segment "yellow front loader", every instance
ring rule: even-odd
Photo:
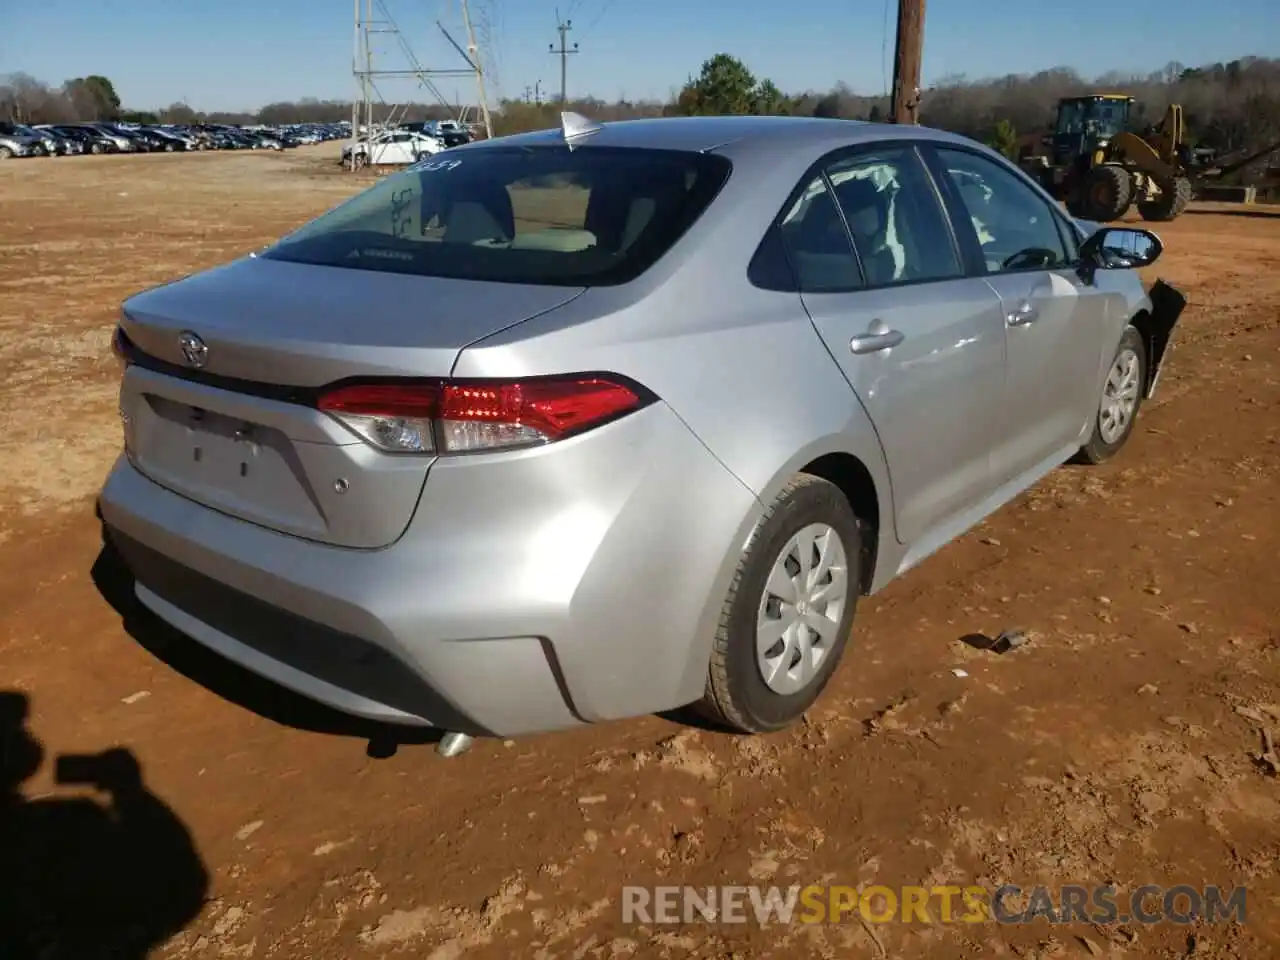
[[[1183,213],[1192,198],[1193,190],[1186,163],[1185,126],[1181,104],[1171,104],[1159,124],[1140,136],[1129,128],[1133,98],[1123,94],[1100,93],[1060,100],[1053,134],[1044,139],[1049,155],[1033,156],[1030,150],[1021,158],[1024,168],[1035,174],[1053,195],[1064,202],[1073,216],[1103,223],[1121,218],[1134,203],[1145,221],[1169,221]]]

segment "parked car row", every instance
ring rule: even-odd
[[[371,136],[362,126],[360,139],[354,145],[349,144],[343,148],[341,162],[344,167],[385,166],[408,165],[452,147],[469,142],[473,138],[468,129],[455,121],[438,121],[414,122],[375,129]]]
[[[91,154],[168,152],[239,149],[281,149],[350,137],[350,123],[344,123],[244,127],[222,124],[130,124],[118,122],[95,121],[91,122],[27,125],[0,121],[0,159]]]

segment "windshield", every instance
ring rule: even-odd
[[[262,254],[266,258],[321,265],[496,282],[581,286],[618,284],[636,277],[664,254],[706,209],[727,178],[731,166],[725,158],[709,154],[629,148],[548,146],[466,149],[439,155],[386,179],[285,238]]]
[[[1056,132],[1060,135],[1078,135],[1082,133],[1104,139],[1110,139],[1126,129],[1128,116],[1128,102],[1124,100],[1105,99],[1071,101],[1063,104],[1059,114]]]
[[[1128,102],[1123,100],[1099,100],[1092,103],[1086,120],[1092,133],[1099,137],[1109,139],[1124,131],[1127,125],[1128,109]]]

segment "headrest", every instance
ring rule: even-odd
[[[884,196],[871,179],[862,177],[853,177],[835,186],[835,190],[842,207],[847,211],[856,211],[864,209],[870,206],[882,206],[884,202]]]

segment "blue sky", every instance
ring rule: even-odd
[[[148,109],[184,99],[202,109],[240,109],[303,96],[349,98],[355,85],[351,77],[353,3],[344,0],[0,0],[0,74],[20,70],[55,84],[71,76],[98,73],[111,77],[127,106]],[[592,93],[603,98],[664,96],[717,51],[732,53],[785,90],[825,89],[842,79],[859,92],[878,93],[888,86],[896,0],[810,0],[803,4],[756,0],[559,0],[561,15],[571,14],[581,51],[569,61],[569,95]],[[1078,0],[1063,4],[993,0],[928,0],[924,71],[926,83],[952,72],[978,77],[1069,65],[1089,76],[1113,69],[1147,72],[1174,60],[1190,65],[1245,56],[1280,54],[1280,8],[1275,0],[1234,0],[1220,8],[1193,0],[1169,0],[1151,7],[1114,0]],[[559,64],[547,51],[555,37],[555,0],[472,0],[474,18],[489,26],[492,98],[519,95],[537,80],[549,94],[559,89]],[[438,18],[462,38],[458,0],[382,0],[423,65],[445,68],[461,64],[433,24]],[[380,81],[383,98],[394,102],[412,97],[411,81]],[[407,61],[384,35],[378,60],[389,69],[404,69]],[[472,92],[447,79],[439,84],[450,98]],[[1092,33],[1086,24],[1107,24],[1108,35]]]

